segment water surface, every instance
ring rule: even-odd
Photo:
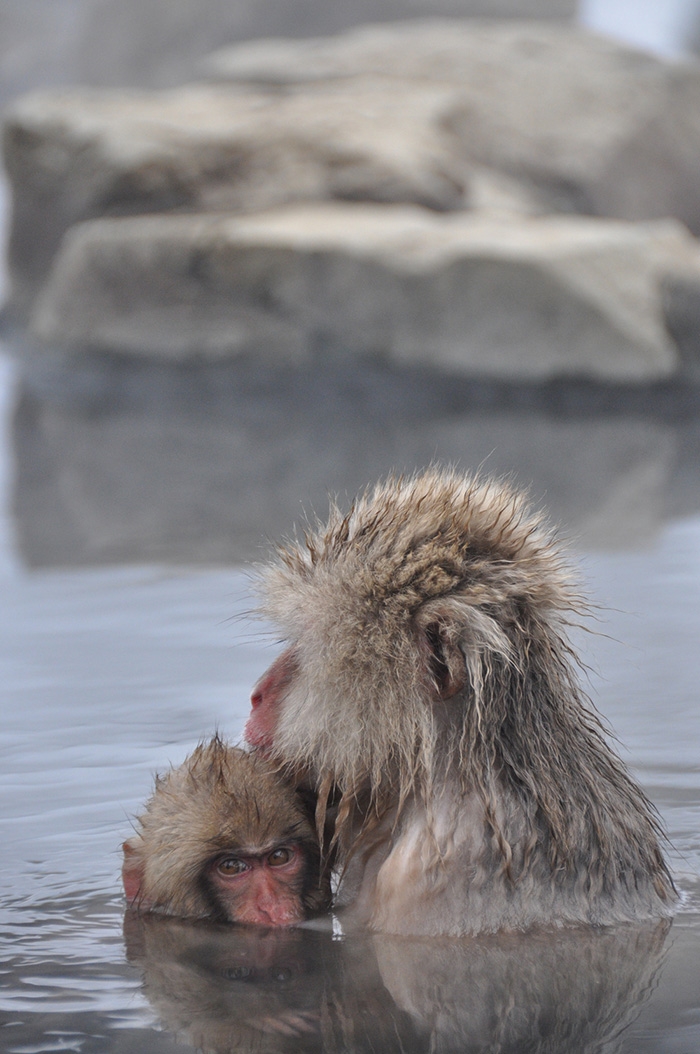
[[[421,384],[345,378],[299,391],[240,376],[127,372],[107,380],[101,371],[16,379],[2,373],[5,447],[0,462],[5,514],[0,524],[2,714],[0,788],[3,863],[0,889],[4,954],[0,1049],[19,1054],[44,1052],[307,1051],[610,1051],[688,1054],[700,1048],[700,468],[695,415],[544,413],[473,405],[465,408]],[[152,772],[180,762],[199,739],[217,728],[236,740],[246,716],[250,686],[276,653],[276,641],[245,615],[251,603],[240,561],[265,551],[266,537],[289,530],[303,503],[322,509],[327,489],[350,491],[392,468],[425,464],[435,457],[511,471],[563,522],[601,611],[580,644],[592,669],[590,693],[620,739],[620,749],[661,812],[672,842],[669,854],[683,899],[673,925],[504,936],[469,942],[347,938],[314,928],[279,933],[125,917],[119,882],[120,845],[151,786]]]

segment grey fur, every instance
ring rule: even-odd
[[[296,773],[305,772],[324,800],[332,786],[339,797],[334,841],[341,874],[340,899],[362,923],[380,931],[411,934],[463,934],[548,923],[609,923],[670,915],[676,894],[660,848],[661,832],[655,810],[608,744],[601,722],[582,691],[566,627],[586,609],[575,580],[543,517],[529,509],[523,495],[508,484],[434,468],[412,478],[391,479],[360,497],[346,515],[333,506],[328,523],[309,528],[302,543],[287,544],[261,575],[262,611],[284,629],[299,669],[287,693],[274,739],[275,756]]]

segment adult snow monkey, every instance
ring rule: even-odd
[[[256,685],[245,734],[250,746],[279,762],[318,793],[317,828],[322,832],[331,796],[336,810],[333,849],[339,874],[338,905],[348,907],[347,917],[374,930],[407,935],[463,935],[548,924],[605,924],[669,916],[677,895],[660,847],[661,833],[655,810],[606,741],[603,726],[581,690],[566,626],[584,607],[573,578],[543,517],[509,484],[433,467],[411,478],[392,478],[360,496],[346,515],[334,506],[327,523],[307,528],[302,541],[285,544],[261,574],[262,613],[281,628],[289,645]]]

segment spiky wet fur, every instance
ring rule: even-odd
[[[137,906],[184,918],[217,916],[217,909],[203,876],[205,862],[232,850],[272,848],[286,839],[304,842],[310,867],[319,873],[320,852],[312,821],[294,790],[280,777],[274,766],[262,758],[226,744],[217,736],[207,743],[200,744],[182,765],[157,778],[154,792],[138,820],[139,830],[125,845],[125,867],[141,871],[142,879]],[[312,885],[304,906],[310,914],[328,906],[330,894],[327,878]]]
[[[260,579],[264,614],[284,629],[299,670],[285,700],[275,738],[275,754],[295,772],[305,772],[324,797],[332,785],[339,796],[335,835],[345,897],[370,927],[402,933],[463,933],[543,922],[610,922],[669,914],[676,894],[659,846],[660,832],[654,809],[607,744],[602,724],[581,690],[566,627],[585,610],[577,585],[546,522],[510,484],[433,468],[412,478],[391,479],[361,496],[346,515],[334,505],[327,523],[309,527],[302,542],[284,545]],[[440,682],[465,685],[453,698],[441,698]]]

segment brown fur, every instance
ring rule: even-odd
[[[218,917],[219,911],[204,878],[207,862],[230,850],[272,847],[286,840],[301,842],[307,855],[309,874],[303,903],[307,915],[327,908],[330,897],[328,876],[320,880],[320,851],[313,824],[297,793],[279,776],[272,765],[261,758],[230,746],[215,737],[208,743],[199,745],[184,763],[156,780],[155,791],[138,820],[140,830],[124,844],[124,880],[133,874],[140,887],[135,906],[181,917]]]
[[[274,755],[327,794],[331,781],[339,798],[335,836],[343,877],[340,895],[370,927],[401,933],[463,933],[548,922],[610,922],[668,915],[676,894],[659,846],[659,827],[654,809],[607,743],[600,720],[581,691],[566,627],[585,608],[576,584],[542,516],[529,510],[523,496],[509,485],[433,468],[411,479],[392,479],[359,498],[346,516],[334,506],[327,524],[308,529],[303,544],[288,544],[262,575],[263,612],[283,628],[299,671],[286,690],[274,736]]]

